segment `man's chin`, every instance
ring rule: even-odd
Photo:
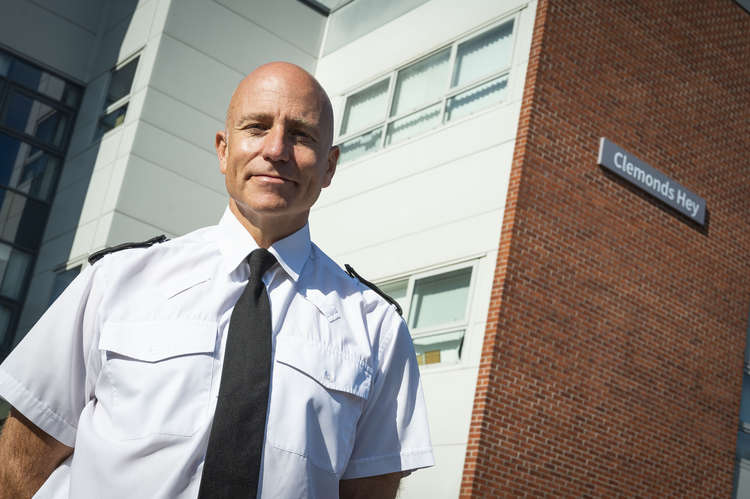
[[[249,202],[235,201],[238,207],[243,213],[248,214],[252,213],[265,216],[283,216],[289,212],[289,204],[284,200],[260,200],[256,199]]]

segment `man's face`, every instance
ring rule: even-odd
[[[251,76],[242,83],[233,97],[227,120],[227,131],[217,133],[216,146],[228,193],[244,216],[251,220],[272,219],[286,226],[301,227],[307,220],[309,210],[319,196],[321,189],[329,185],[334,174],[338,151],[330,148],[330,113],[325,112],[321,92],[306,75],[294,70],[282,68],[277,70],[266,71],[255,77]]]

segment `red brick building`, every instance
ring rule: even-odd
[[[750,289],[750,14],[733,1],[585,1],[541,0],[538,4],[497,266],[483,349],[460,496],[464,497],[531,496],[728,497],[732,494]],[[596,164],[600,136],[607,138],[705,198],[709,216],[702,226]]]

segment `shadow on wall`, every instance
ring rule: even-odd
[[[0,129],[0,166],[2,170],[3,196],[0,200],[0,238],[13,244],[11,251],[23,255],[24,262],[14,266],[15,295],[7,301],[0,291],[0,361],[6,356],[78,272],[88,252],[106,229],[108,194],[102,187],[114,173],[132,84],[137,70],[137,54],[142,47],[132,50],[126,46],[138,0],[80,0],[55,6],[43,12],[32,2],[23,2],[19,8],[25,14],[16,19],[16,33],[0,37],[0,43],[7,47],[10,61],[6,83],[8,99],[4,100],[4,124],[12,123],[13,130]],[[61,86],[63,90],[56,101],[50,90]],[[33,42],[18,33],[36,32]],[[10,311],[3,329],[3,305]]]

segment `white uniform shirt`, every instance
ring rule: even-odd
[[[196,498],[220,382],[223,353],[231,312],[250,275],[244,259],[258,245],[228,209],[219,224],[146,249],[131,249],[110,254],[83,271],[0,366],[0,395],[48,434],[74,449],[73,455],[55,471],[35,497],[46,498]],[[259,497],[338,497],[338,481],[430,466],[433,462],[418,368],[407,327],[392,305],[355,279],[349,277],[313,243],[307,226],[269,248],[279,261],[264,275],[272,309],[273,364]]]

